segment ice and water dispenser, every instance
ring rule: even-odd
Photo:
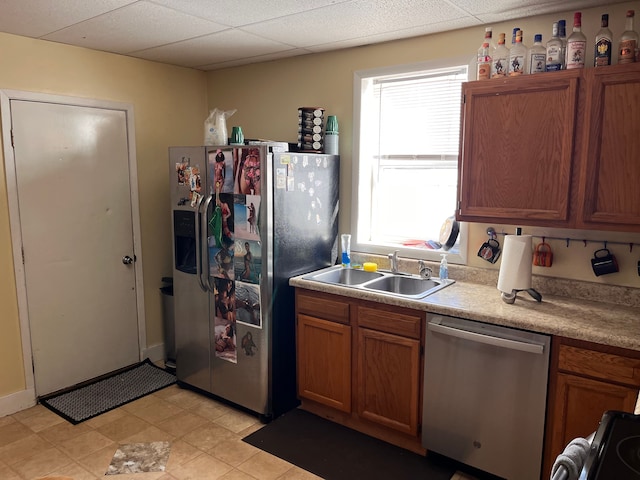
[[[189,274],[196,274],[197,270],[196,263],[197,259],[196,250],[196,215],[194,211],[184,210],[174,210],[173,214],[174,230],[174,262],[176,270]]]

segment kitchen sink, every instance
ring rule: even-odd
[[[395,273],[387,271],[378,271],[374,272],[334,266],[304,276],[303,279],[364,290],[382,294],[415,299],[423,298],[455,282],[449,279],[443,280],[432,278],[424,278],[417,275],[412,275],[404,273]]]

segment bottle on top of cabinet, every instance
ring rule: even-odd
[[[518,76],[527,73],[526,66],[527,47],[523,43],[523,31],[519,29],[516,33],[516,38],[514,46],[510,49],[509,68],[509,76]]]
[[[634,31],[634,10],[628,10],[626,14],[626,23],[625,30],[622,34],[619,41],[618,58],[618,64],[632,63],[639,60],[637,59],[638,53],[638,33]]]
[[[558,21],[558,34],[562,43],[562,53],[563,65],[562,69],[566,69],[566,49],[567,45],[566,28],[566,20],[562,19]]]
[[[581,30],[581,12],[575,12],[574,16],[573,33],[567,38],[566,55],[566,69],[584,68],[585,64],[586,42],[586,37]]]
[[[534,37],[534,43],[531,48],[529,48],[527,55],[527,71],[531,74],[542,73],[546,71],[546,47],[542,43],[542,35],[537,33]]]
[[[597,33],[595,38],[594,57],[594,65],[595,67],[611,65],[612,41],[612,33],[608,26],[608,14],[602,14],[601,19],[601,28]]]
[[[559,29],[558,22],[554,22],[552,29],[552,37],[548,41],[546,45],[546,71],[558,71],[564,69],[564,52],[562,39],[559,36]]]
[[[477,58],[477,80],[486,80],[490,78],[492,61],[491,52],[491,44],[492,32],[491,27],[486,27],[485,32],[484,40],[478,51]]]
[[[518,31],[520,31],[520,28],[518,27],[514,27],[512,32],[511,47],[512,49],[516,42],[516,36]]]
[[[509,68],[509,50],[505,44],[506,33],[500,33],[498,39],[498,44],[492,55],[491,78],[502,78],[507,76]]]

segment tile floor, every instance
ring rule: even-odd
[[[106,477],[115,480],[309,480],[320,478],[240,440],[244,437],[262,427],[257,418],[192,391],[174,385],[75,426],[40,405],[0,418],[0,480],[33,480],[56,475],[71,477],[75,480],[95,480],[104,476],[119,445],[133,443],[156,442],[170,442],[171,448],[165,471],[117,475]],[[452,480],[465,480],[470,478],[457,473]]]

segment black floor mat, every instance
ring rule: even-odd
[[[449,480],[457,469],[446,462],[419,455],[350,429],[300,409],[295,409],[279,417],[259,430],[243,439],[246,442],[327,480],[342,480],[365,479],[369,480],[410,479],[433,480]]]
[[[84,383],[73,389],[39,398],[40,403],[73,424],[77,424],[166,387],[176,382],[176,376],[153,364],[149,359],[124,370],[120,370],[112,375]]]

